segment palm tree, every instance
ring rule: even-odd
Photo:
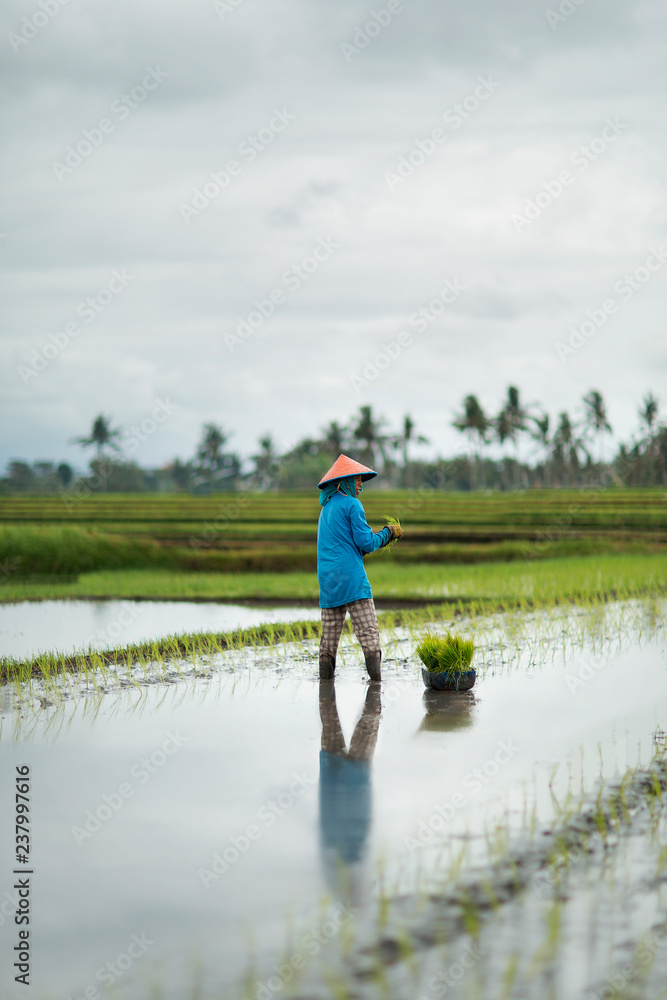
[[[586,430],[598,435],[599,457],[600,464],[603,460],[602,434],[606,433],[612,433],[612,428],[607,418],[606,407],[602,396],[600,392],[596,390],[591,390],[583,398],[583,402],[586,408],[584,419],[584,426]]]
[[[452,425],[462,433],[466,433],[469,438],[474,457],[471,467],[472,472],[471,479],[471,488],[478,488],[479,484],[480,454],[481,448],[488,440],[488,433],[491,426],[491,422],[475,395],[468,394],[463,401],[463,412],[452,421]]]
[[[229,435],[223,431],[222,427],[211,422],[203,425],[202,439],[197,450],[197,458],[200,468],[216,470],[221,467],[222,461],[222,449],[229,438]]]
[[[654,433],[654,426],[659,415],[660,403],[651,390],[643,396],[642,405],[639,410],[640,419],[646,430],[645,437],[651,439]]]
[[[508,429],[508,437],[513,443],[515,454],[515,460],[518,464],[519,435],[523,432],[527,430],[527,424],[528,414],[527,409],[521,404],[519,389],[513,386],[509,386],[507,392],[507,398],[504,407]]]
[[[102,467],[100,463],[104,453],[105,448],[118,452],[120,448],[116,440],[120,435],[120,429],[111,429],[111,418],[106,418],[100,414],[93,422],[91,433],[89,437],[77,437],[70,440],[74,443],[78,443],[84,448],[92,446],[96,447],[96,463],[91,461],[91,468],[101,479],[103,492],[107,491],[107,481],[110,470],[107,466]]]
[[[658,485],[658,465],[661,452],[660,443],[660,428],[655,426],[659,416],[660,404],[658,400],[650,390],[643,398],[639,412],[640,420],[645,430],[642,437],[641,447],[643,452],[642,458],[646,464],[649,483]]]
[[[275,480],[275,468],[278,458],[271,435],[268,434],[259,439],[260,453],[251,457],[255,466],[254,475],[257,489],[263,491],[271,488]]]
[[[100,414],[93,422],[91,433],[88,437],[76,437],[71,439],[72,442],[80,444],[83,447],[95,446],[98,460],[100,459],[105,448],[110,448],[118,451],[120,450],[116,440],[120,435],[120,429],[112,429],[110,425],[112,418],[106,418]]]
[[[383,468],[387,464],[386,447],[389,439],[381,430],[386,421],[381,417],[376,420],[373,415],[371,406],[361,406],[357,420],[357,424],[352,433],[353,438],[364,443],[362,454],[363,462],[370,466],[379,466]]]
[[[196,471],[211,485],[215,482],[219,483],[224,480],[236,477],[240,469],[239,459],[235,455],[224,453],[223,449],[231,435],[224,431],[220,425],[210,422],[203,425],[201,441],[197,449],[195,461]]]
[[[341,425],[336,421],[331,421],[323,431],[323,437],[322,442],[325,450],[332,456],[334,460],[345,450],[348,438],[348,429],[345,425]]]
[[[498,414],[492,421],[498,441],[502,445],[508,440],[512,442],[514,451],[514,484],[516,487],[519,467],[519,435],[527,430],[528,408],[521,403],[519,390],[514,386],[509,386],[507,390],[507,397]]]
[[[529,425],[528,431],[531,436],[545,452],[548,449],[549,441],[550,418],[548,414],[543,414],[539,417],[533,416],[528,418],[534,426],[531,428]]]
[[[551,442],[551,454],[557,473],[562,474],[569,484],[581,466],[580,455],[586,458],[590,457],[583,437],[578,437],[575,432],[575,428],[567,412],[563,411],[559,415],[559,422]]]
[[[496,417],[491,419],[491,424],[497,440],[502,448],[507,440],[510,438],[511,428],[510,418],[504,406]],[[508,461],[507,457],[503,457],[502,464],[502,483],[503,489],[508,488]]]
[[[421,434],[415,435],[415,425],[410,415],[406,414],[404,418],[402,432],[398,435],[394,437],[392,442],[395,448],[401,448],[402,454],[404,484],[407,488],[411,488],[411,471],[409,467],[409,459],[408,450],[411,442],[420,443],[429,443],[429,440]]]
[[[548,463],[550,440],[549,436],[550,420],[549,415],[545,413],[538,417],[534,415],[528,418],[534,426],[528,427],[528,431],[532,438],[537,442],[538,448],[542,455],[545,465],[545,477],[546,481],[545,485],[550,485],[549,462]]]

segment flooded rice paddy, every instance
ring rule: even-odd
[[[2,689],[0,747],[3,789],[12,786],[15,766],[31,765],[34,854],[32,995],[43,998],[179,998],[370,997],[574,1000],[578,997],[658,997],[667,984],[667,818],[660,781],[644,774],[663,747],[667,718],[666,604],[629,602],[595,610],[558,611],[456,622],[458,631],[476,637],[478,681],[471,693],[425,692],[414,648],[423,629],[398,628],[385,634],[382,688],[367,683],[356,641],[343,638],[335,684],[318,682],[315,642],[238,650],[174,664],[171,671],[118,668],[98,686],[71,676],[57,685]],[[25,995],[10,972],[12,881],[5,864],[0,896],[1,987],[9,998]],[[0,845],[3,859],[11,858],[11,810],[0,810]]]
[[[47,600],[0,604],[0,655],[17,659],[33,657],[42,652],[68,653],[112,648],[119,643],[132,644],[157,639],[172,634],[231,631],[267,623],[289,622],[308,619],[320,619],[319,608],[297,607],[256,607],[213,602],[110,600]]]

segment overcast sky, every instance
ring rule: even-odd
[[[459,437],[449,424],[464,395],[474,391],[486,408],[496,412],[510,382],[554,417],[563,409],[579,414],[581,397],[592,388],[603,392],[617,440],[637,432],[637,406],[649,388],[667,401],[664,303],[667,277],[666,153],[667,10],[662,0],[390,0],[216,0],[6,0],[0,22],[3,53],[2,191],[1,466],[11,458],[68,460],[82,467],[83,453],[67,440],[87,432],[99,412],[127,431],[164,402],[171,412],[131,456],[149,467],[193,455],[203,421],[217,421],[233,434],[230,444],[244,456],[256,451],[258,437],[270,431],[281,450],[370,403],[396,430],[407,412],[433,444],[425,453],[453,454]]]

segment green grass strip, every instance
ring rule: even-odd
[[[383,560],[371,555],[365,562],[375,598],[398,601],[422,600],[433,604],[460,600],[513,601],[526,597],[538,603],[572,600],[590,593],[622,594],[667,592],[667,555],[608,554],[505,563],[481,563],[473,565],[401,564],[390,554]],[[183,572],[161,569],[123,569],[84,573],[72,579],[42,578],[23,580],[16,576],[7,578],[0,586],[0,602],[40,599],[244,600],[267,599],[318,601],[317,575],[312,572],[271,573],[267,572],[231,573]]]

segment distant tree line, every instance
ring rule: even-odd
[[[580,414],[559,413],[554,424],[538,404],[524,402],[517,387],[509,386],[497,413],[486,412],[475,394],[466,395],[451,424],[461,433],[464,449],[457,456],[426,461],[413,457],[415,445],[430,443],[406,413],[399,430],[391,430],[385,417],[375,415],[371,406],[362,406],[347,423],[330,422],[317,436],[304,438],[289,450],[280,454],[270,433],[260,437],[256,453],[244,459],[229,447],[232,433],[214,422],[204,424],[194,456],[185,460],[177,458],[163,468],[148,470],[123,455],[120,429],[106,416],[97,416],[88,435],[72,439],[84,449],[93,448],[96,453],[89,464],[89,474],[77,477],[68,463],[11,461],[0,483],[0,492],[180,492],[203,493],[246,490],[270,491],[312,488],[341,451],[382,472],[382,487],[409,488],[424,485],[453,490],[582,487],[596,481],[604,469],[618,485],[667,485],[667,427],[660,419],[660,403],[651,391],[644,396],[638,409],[638,428],[631,441],[620,445],[613,456],[604,459],[604,440],[612,431],[604,399],[596,389],[583,396]]]

